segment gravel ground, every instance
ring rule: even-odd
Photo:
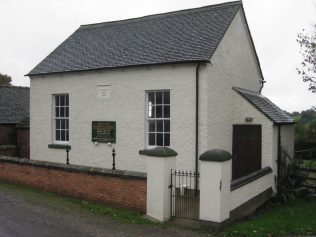
[[[99,236],[123,237],[136,236],[150,236],[154,237],[162,236],[167,237],[190,236],[194,237],[203,236],[209,236],[203,233],[194,232],[190,230],[171,226],[163,227],[121,223],[107,216],[102,216],[94,214],[90,211],[81,208],[76,208],[58,198],[48,198],[44,195],[38,194],[33,194],[30,192],[22,192],[17,188],[10,188],[0,187],[0,237],[51,237],[55,236],[62,237],[78,237],[82,236],[86,237]]]

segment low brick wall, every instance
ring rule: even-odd
[[[101,168],[71,165],[49,162],[37,161],[26,159],[19,159],[11,157],[0,156],[0,180],[16,183],[28,185],[48,191],[85,199],[111,205],[117,207],[121,207],[146,213],[146,197],[147,179],[145,173],[105,169]]]

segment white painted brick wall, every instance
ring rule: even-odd
[[[195,109],[195,83],[195,65],[170,66],[133,68],[108,70],[98,72],[78,73],[31,78],[31,159],[59,162],[65,162],[66,152],[62,150],[48,148],[48,144],[52,144],[52,94],[69,93],[70,107],[70,144],[72,148],[70,152],[70,162],[74,164],[96,166],[110,168],[112,163],[111,148],[105,144],[94,145],[91,141],[91,121],[117,121],[117,142],[115,146],[117,154],[116,160],[118,169],[141,171],[146,171],[146,161],[138,155],[139,150],[145,148],[145,90],[152,90],[169,89],[171,94],[171,145],[179,154],[177,160],[178,168],[194,169],[194,159]],[[98,84],[111,84],[111,99],[97,99],[97,88]]]
[[[234,19],[220,44],[207,67],[202,69],[200,93],[201,91],[201,101],[207,101],[207,105],[201,104],[200,129],[200,142],[201,146],[200,151],[201,153],[207,150],[217,148],[226,150],[232,152],[232,124],[235,122],[233,118],[234,109],[234,94],[237,93],[231,89],[235,86],[255,91],[259,91],[260,87],[260,82],[261,77],[258,70],[256,58],[253,50],[245,27],[243,18],[240,11]],[[255,111],[251,107],[251,112]]]
[[[231,192],[231,197],[230,210],[232,210],[254,197],[258,195],[270,187],[271,187],[271,183],[273,183],[274,182],[273,173],[270,173],[250,183],[235,190]]]

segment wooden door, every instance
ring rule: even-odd
[[[242,177],[255,171],[261,169],[261,125],[233,125],[233,150],[232,173],[232,180]]]

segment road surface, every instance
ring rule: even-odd
[[[203,233],[194,232],[190,230],[170,226],[164,227],[132,224],[128,224],[117,221],[108,216],[97,215],[90,211],[71,204],[58,197],[49,197],[40,193],[27,191],[21,189],[13,186],[0,185],[0,237],[78,237],[82,236],[86,237],[103,236],[119,237],[146,236],[180,237],[190,236],[195,237],[202,236],[209,236]]]

